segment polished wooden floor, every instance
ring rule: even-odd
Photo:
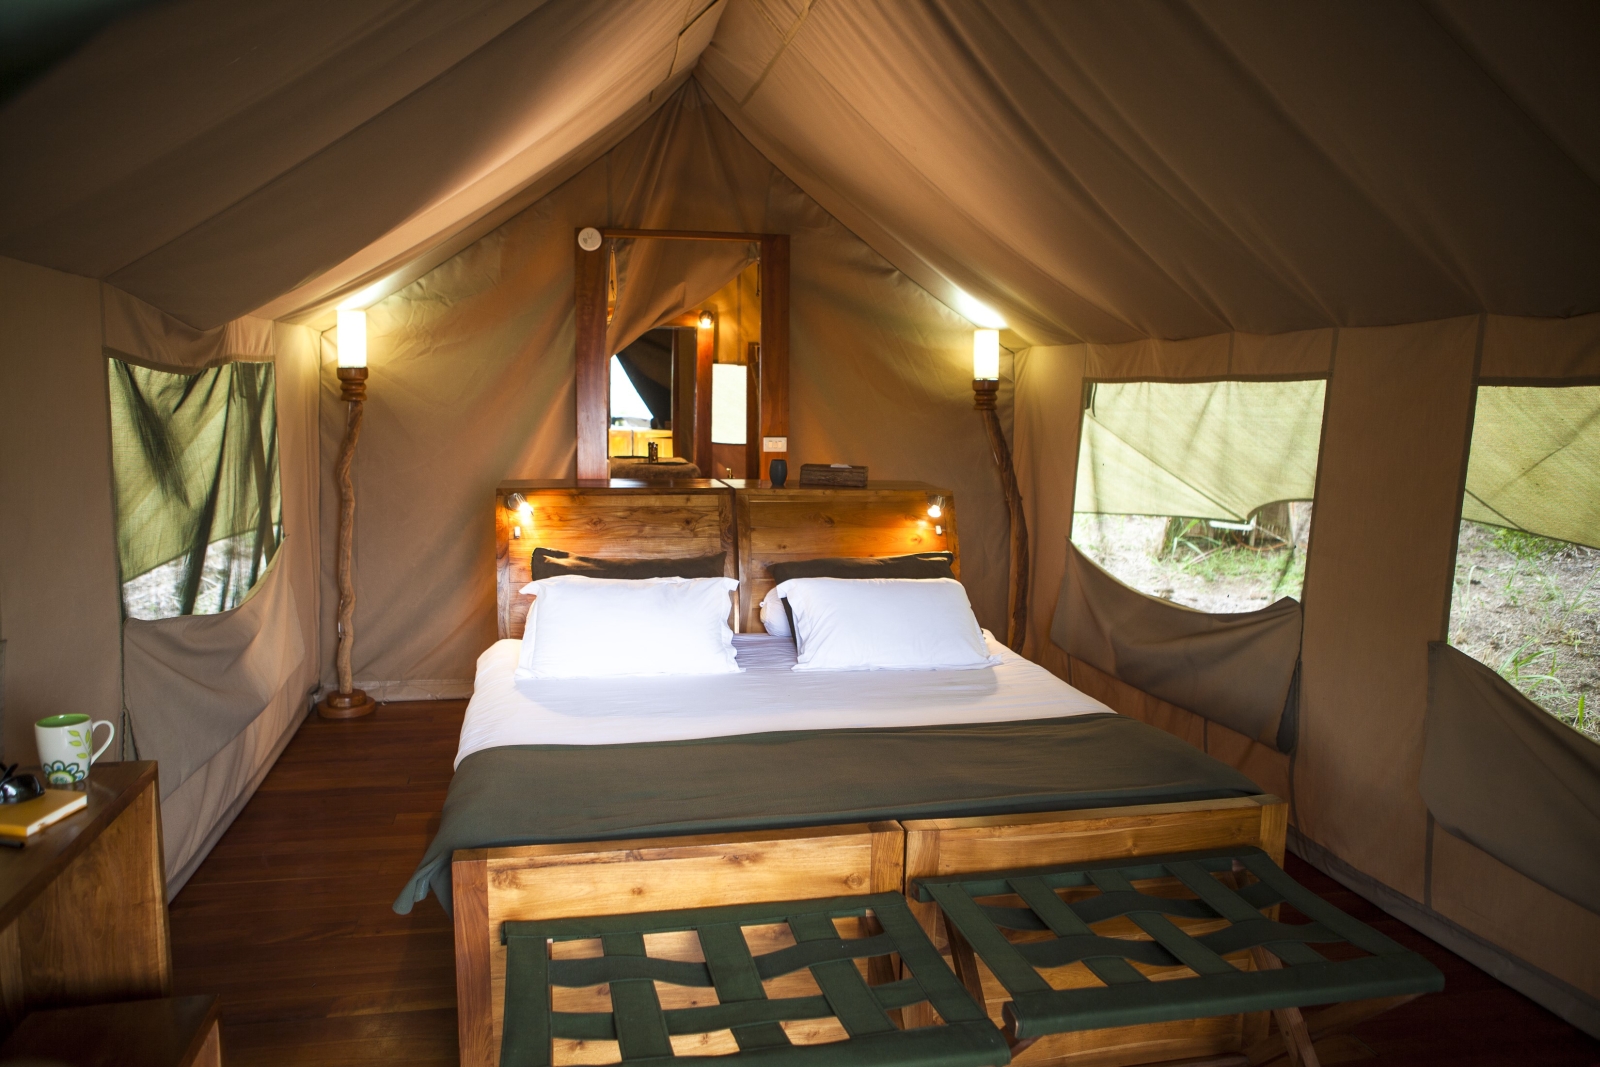
[[[220,993],[227,1067],[315,1065],[441,1065],[456,1063],[453,955],[449,922],[432,898],[404,917],[392,913],[391,902],[419,860],[436,827],[450,774],[464,702],[385,704],[370,720],[346,723],[306,722],[245,810],[171,906],[176,993]],[[1446,973],[1446,992],[1413,1002],[1354,1031],[1376,1056],[1360,1061],[1372,1067],[1425,1067],[1429,1065],[1600,1065],[1600,1046],[1543,1009],[1419,935],[1292,856],[1288,871],[1330,901],[1432,959]]]

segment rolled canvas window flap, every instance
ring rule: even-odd
[[[1066,569],[1051,630],[1052,640],[1071,655],[1146,692],[1285,752],[1292,746],[1293,722],[1284,723],[1300,651],[1302,617],[1299,603],[1288,597],[1254,613],[1210,614],[1151,597],[1130,588],[1093,563],[1068,541]]]
[[[169,794],[239,734],[261,713],[302,663],[307,652],[296,599],[284,557],[291,548],[286,544],[248,598],[236,609],[218,614],[181,616],[151,621],[129,619],[123,624],[124,696],[141,756],[159,760],[163,797]]]
[[[1600,746],[1545,712],[1486,666],[1444,642],[1429,644],[1429,688],[1420,789],[1428,808],[1440,825],[1532,880],[1590,910],[1600,913]]]
[[[1116,514],[1167,515],[1241,522],[1262,505],[1287,500],[1311,500],[1314,494],[1326,382],[1312,379],[1291,381],[1135,382],[1093,384],[1087,394],[1075,498],[1075,511]]]
[[[248,316],[206,330],[196,329],[116,287],[101,283],[103,344],[109,356],[156,369],[195,371],[237,359],[256,361],[273,359],[275,353],[272,321]]]
[[[1462,514],[1463,519],[1519,529],[1552,538],[1600,548],[1600,385],[1538,388],[1484,385],[1477,392],[1469,468]]]

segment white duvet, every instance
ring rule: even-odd
[[[1001,659],[997,666],[976,670],[792,672],[795,656],[792,638],[761,634],[735,635],[740,674],[630,678],[514,679],[521,642],[500,640],[479,656],[474,691],[463,724],[455,765],[474,752],[499,746],[540,744],[589,745],[669,741],[780,731],[897,727],[1014,721],[1111,712],[1109,708],[1064,683],[1044,669],[1007,649],[985,631],[989,651]]]

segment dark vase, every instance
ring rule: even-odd
[[[769,475],[771,486],[775,488],[785,488],[788,467],[786,459],[771,459],[769,466]]]

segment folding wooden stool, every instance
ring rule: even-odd
[[[1012,999],[1003,1008],[1006,1036],[1016,1053],[1047,1034],[1271,1010],[1281,1033],[1233,1058],[1237,1064],[1264,1063],[1286,1054],[1292,1064],[1318,1065],[1312,1042],[1443,985],[1443,975],[1425,960],[1299,886],[1259,848],[1242,848],[914,880],[917,900],[938,903],[959,976],[980,1004],[984,998],[977,960],[982,960]],[[1040,973],[1081,963],[1099,983],[1059,989]],[[1135,889],[1134,881],[1175,878],[1192,897],[1158,896]],[[1365,955],[1332,961],[1310,945],[1345,942]],[[1287,902],[1311,921],[1291,926],[1262,913]],[[1124,917],[1133,924],[1132,936],[1107,936],[1093,925]],[[1306,1021],[1300,1007],[1336,1004]],[[1254,968],[1244,969],[1222,957],[1247,955]],[[1154,982],[1139,968],[1164,975]]]
[[[558,1044],[571,1053],[574,1043],[617,1042],[621,1063],[631,1066],[753,1062],[774,1067],[993,1067],[1010,1062],[1008,1043],[949,970],[898,892],[873,895],[689,909],[666,912],[504,923],[502,934],[507,950],[503,1067],[547,1067]],[[944,1024],[904,1030],[896,1022],[899,1009],[924,1002],[930,1003]],[[796,1043],[783,1023],[812,1031],[809,1039],[832,1038],[821,1043]],[[558,945],[586,941],[587,956],[562,953]],[[854,919],[845,926],[863,936],[843,937],[835,920]],[[869,985],[857,960],[885,982]],[[898,955],[901,978],[887,962]],[[751,942],[772,951],[753,953]]]

